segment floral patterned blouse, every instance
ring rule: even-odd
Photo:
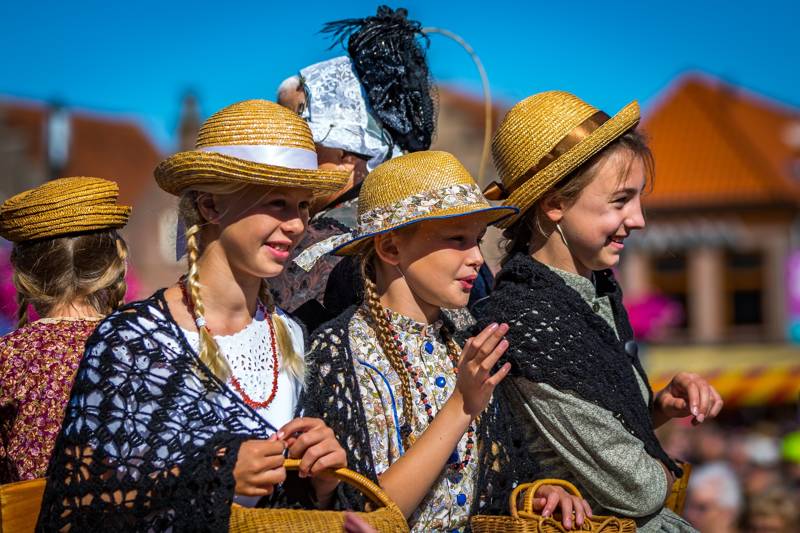
[[[55,440],[58,435],[76,372],[84,352],[85,342],[98,324],[98,319],[40,319],[0,338],[0,483],[34,479],[45,475]]]
[[[399,430],[405,423],[402,400],[400,379],[383,353],[367,318],[368,312],[363,306],[354,315],[349,324],[349,341],[353,351],[355,369],[364,406],[364,415],[369,422],[370,444],[376,471],[379,476],[403,454],[403,446]],[[390,322],[406,350],[410,362],[419,376],[422,387],[432,401],[431,405],[434,416],[447,400],[455,388],[456,378],[441,332],[442,321],[427,325],[390,311]],[[447,465],[436,483],[409,520],[412,531],[417,532],[463,530],[467,525],[477,468],[474,456],[460,473]],[[412,435],[417,438],[428,428],[427,415],[419,397],[419,393],[412,380],[412,392],[416,422]],[[467,438],[465,433],[449,461],[458,462],[465,457]]]

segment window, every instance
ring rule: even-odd
[[[669,252],[653,256],[651,260],[652,285],[658,292],[680,304],[683,310],[681,322],[676,325],[677,329],[683,331],[688,330],[689,314],[687,292],[688,283],[687,272],[687,259],[684,251],[678,252]]]
[[[763,261],[763,255],[759,252],[727,251],[725,262],[726,281],[725,286],[725,300],[727,312],[727,324],[732,333],[737,329],[749,329],[751,333],[759,334],[764,321],[763,282],[764,278]]]

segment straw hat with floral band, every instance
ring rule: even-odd
[[[248,100],[233,104],[212,115],[200,128],[195,149],[177,153],[160,163],[155,170],[155,177],[160,187],[171,194],[179,195],[183,191],[196,185],[220,183],[234,183],[306,188],[320,194],[341,189],[348,179],[348,174],[340,171],[318,169],[315,147],[311,132],[305,121],[293,112],[275,103],[264,100]]]
[[[381,164],[364,180],[359,197],[357,227],[353,232],[335,236],[309,248],[295,260],[304,268],[309,266],[324,253],[334,253],[338,255],[357,255],[361,250],[361,245],[374,236],[426,220],[486,213],[490,223],[495,223],[517,213],[517,208],[512,206],[492,206],[486,199],[468,171],[452,154],[442,151],[420,151],[397,157]]]
[[[502,205],[519,207],[519,213],[496,224],[502,228],[508,228],[546,192],[597,153],[638,124],[640,118],[639,107],[636,101],[630,103],[612,117],[567,92],[549,91],[530,96],[518,103],[507,113],[494,137],[492,145],[493,158],[501,182],[493,182],[483,192],[489,200],[504,200]]]
[[[38,187],[20,193],[6,200],[0,207],[0,236],[10,241],[22,242],[89,232],[120,228],[126,225],[132,207],[116,205],[119,189],[115,182],[95,177],[68,177],[50,181]]]

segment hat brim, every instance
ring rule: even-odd
[[[199,151],[186,151],[174,154],[159,164],[153,173],[159,186],[168,193],[179,195],[185,190],[193,186],[224,183],[239,183],[245,185],[261,185],[310,189],[316,195],[342,190],[349,178],[349,173],[344,171],[313,169],[299,169],[254,162],[213,152]]]
[[[638,102],[631,102],[589,135],[538,173],[528,179],[503,201],[502,206],[515,206],[519,209],[518,213],[499,222],[497,226],[504,229],[514,224],[540,197],[557,183],[611,143],[639,124],[640,116]]]
[[[337,255],[356,255],[360,253],[363,244],[373,237],[409,226],[427,220],[448,219],[486,213],[490,213],[488,225],[492,225],[516,214],[519,210],[513,206],[501,206],[467,205],[438,210],[435,215],[426,215],[417,217],[379,231],[357,236],[357,237],[348,241],[333,249],[330,253]]]

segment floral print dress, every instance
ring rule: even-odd
[[[405,424],[400,378],[384,355],[368,319],[368,312],[363,306],[353,316],[349,325],[349,341],[353,352],[355,369],[363,404],[365,417],[369,425],[370,443],[376,472],[379,476],[404,453],[399,428]],[[468,437],[465,433],[436,483],[409,520],[412,531],[418,532],[463,530],[467,526],[477,468],[474,456],[460,471],[454,466],[467,457]],[[441,333],[442,321],[427,325],[390,311],[390,322],[405,350],[410,363],[420,378],[420,384],[428,397],[434,416],[449,398],[456,386],[456,376]],[[418,439],[428,427],[428,419],[417,388],[412,379],[412,392],[416,422],[411,434]]]
[[[34,479],[45,476],[55,440],[58,435],[77,369],[84,353],[84,345],[98,324],[98,319],[40,319],[0,338],[0,483]]]

